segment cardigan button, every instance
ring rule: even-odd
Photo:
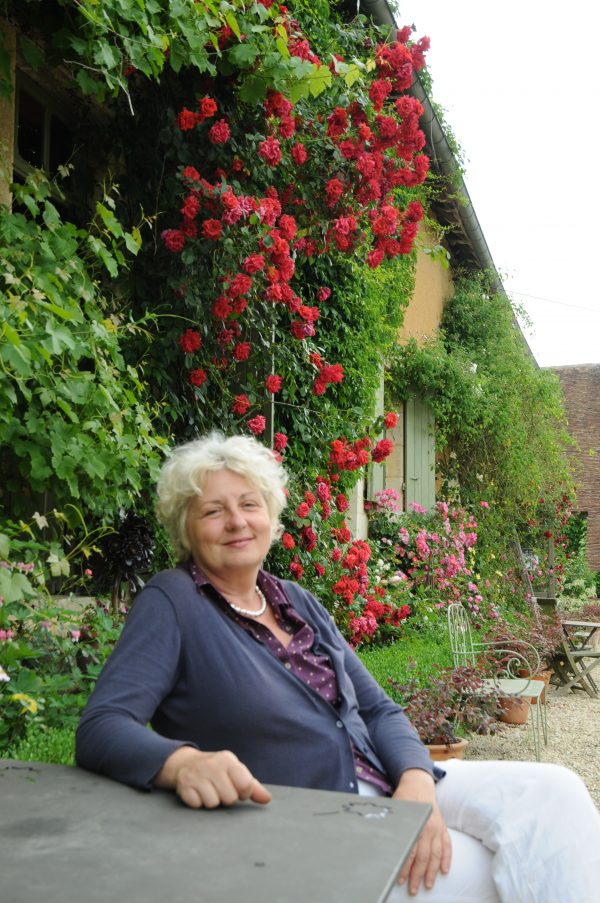
[[[339,728],[343,728],[343,722],[340,720],[339,719],[336,723],[336,726]]]

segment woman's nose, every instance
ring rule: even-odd
[[[227,524],[228,529],[239,529],[245,526],[246,521],[242,509],[234,508],[228,511]]]

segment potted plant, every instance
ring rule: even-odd
[[[392,697],[401,704],[423,743],[429,747],[430,755],[433,759],[462,758],[467,742],[467,736],[472,733],[489,733],[495,729],[498,693],[485,687],[479,670],[469,667],[439,669],[438,674],[423,682],[414,674],[403,684],[392,678],[388,678]]]
[[[529,678],[533,680],[542,680],[547,687],[553,672],[552,661],[560,654],[563,635],[560,616],[556,612],[551,615],[543,616],[538,620],[528,619],[520,624],[510,624],[502,620],[496,621],[486,633],[484,642],[491,645],[491,657],[493,661],[493,667],[497,669],[499,661],[503,662],[507,676]]]

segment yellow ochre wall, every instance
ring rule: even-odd
[[[399,342],[402,346],[412,337],[420,344],[435,337],[441,321],[445,301],[451,296],[453,289],[450,269],[443,266],[439,259],[423,252],[422,247],[434,247],[437,243],[430,231],[422,226],[417,241],[417,257],[414,293],[405,312],[404,322],[399,332]],[[398,492],[403,509],[405,505],[404,489],[405,477],[405,444],[403,411],[399,410],[398,425],[392,430],[387,430],[386,434],[394,443],[393,451],[386,461],[385,483],[387,488],[393,488]]]
[[[436,241],[425,227],[419,231],[414,293],[405,312],[404,321],[399,333],[400,344],[404,344],[410,337],[416,339],[419,344],[434,337],[440,324],[445,300],[452,294],[452,281],[449,268],[444,268],[439,259],[424,252],[421,247],[436,246]]]

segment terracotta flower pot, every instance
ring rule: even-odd
[[[543,670],[530,679],[540,681],[544,682],[544,689],[540,698],[543,703],[545,700],[546,688],[549,684],[553,672],[550,670]],[[530,676],[530,672],[525,669],[521,669],[517,672],[519,677],[527,678]],[[537,704],[537,698],[532,698],[530,702],[534,705]]]
[[[501,711],[498,719],[504,723],[516,725],[525,724],[528,720],[530,704],[529,699],[522,697],[502,697],[497,701]]]
[[[457,758],[462,759],[464,756],[464,752],[469,741],[463,738],[453,743],[445,744],[425,744],[429,752],[430,758],[435,761],[444,761],[453,758]]]
[[[542,702],[545,702],[546,696],[546,687],[548,687],[552,673],[552,671],[548,670],[546,671],[540,671],[533,679],[537,681],[542,681],[544,684],[544,688],[540,698]],[[532,704],[536,704],[538,699],[532,698]]]

